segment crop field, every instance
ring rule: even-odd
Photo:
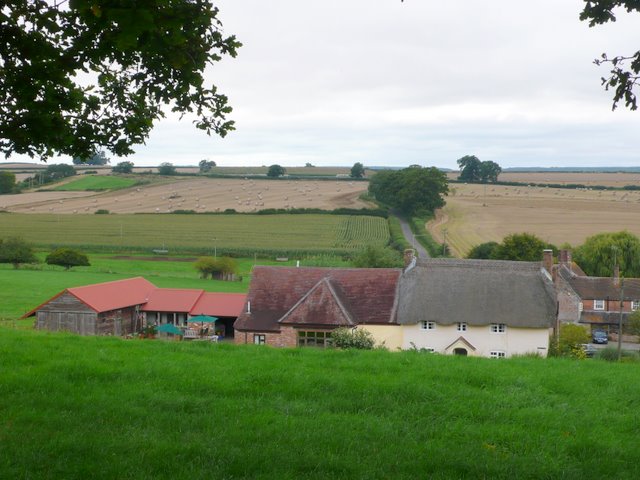
[[[499,175],[499,181],[510,182],[533,183],[562,184],[582,184],[588,186],[599,185],[622,188],[626,185],[635,185],[640,186],[640,173],[629,173],[617,172],[613,173],[579,172],[504,172]],[[449,179],[457,179],[459,172],[449,172],[447,175]]]
[[[71,191],[104,190],[115,190],[130,187],[136,184],[137,180],[132,178],[117,176],[104,176],[91,175],[76,179],[70,182],[60,185],[55,188],[56,191]]]
[[[438,212],[435,220],[429,224],[429,230],[437,241],[442,242],[446,231],[447,242],[456,256],[463,256],[475,245],[489,241],[501,241],[503,237],[511,233],[530,232],[555,245],[566,243],[576,246],[584,242],[585,238],[598,233],[626,230],[640,236],[640,191],[599,191],[587,189],[576,190],[533,187],[517,187],[493,185],[451,184],[446,206]],[[590,177],[594,174],[583,174]]]
[[[368,182],[332,181],[216,179],[209,178],[178,177],[166,178],[159,182],[108,192],[32,192],[15,195],[0,195],[0,210],[25,213],[92,213],[103,208],[113,213],[169,213],[176,210],[192,210],[198,212],[219,212],[230,208],[242,212],[250,212],[270,208],[318,208],[330,210],[343,207],[354,208],[363,208],[372,206],[358,198],[368,187]]]
[[[125,215],[61,215],[39,214],[0,214],[0,231],[3,236],[19,236],[39,246],[81,246],[87,249],[124,250],[131,249],[148,250],[164,248],[172,252],[209,252],[231,250],[238,251],[245,250],[247,255],[268,251],[280,251],[349,252],[367,245],[384,245],[388,242],[389,236],[386,219],[376,217],[329,215],[162,215],[155,214]]]
[[[270,347],[73,336],[69,334],[27,331],[0,327],[0,351],[3,355],[0,371],[0,449],[0,479],[108,478],[167,479],[245,478],[268,479],[463,479],[634,479],[640,475],[640,454],[635,445],[640,417],[636,403],[640,393],[637,364],[610,364],[603,361],[523,358],[500,360],[422,354],[415,352],[356,351],[305,349],[274,349]]]

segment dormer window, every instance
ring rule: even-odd
[[[605,300],[594,300],[593,305],[594,310],[605,310]]]
[[[420,325],[421,330],[435,330],[435,326],[436,326],[435,322],[423,321],[422,322],[421,320]]]

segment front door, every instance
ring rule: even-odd
[[[455,348],[453,353],[455,354],[453,355],[466,356],[467,356],[468,353],[466,349],[464,348]]]

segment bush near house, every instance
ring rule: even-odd
[[[340,328],[332,331],[331,334],[332,343],[334,347],[346,349],[354,349],[369,350],[373,348],[376,342],[370,332],[360,329]]]

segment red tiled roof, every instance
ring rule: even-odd
[[[329,268],[302,268],[257,266],[253,270],[247,302],[251,303],[251,313],[243,312],[233,327],[240,330],[271,331],[279,331],[278,321],[282,319],[282,323],[289,323],[284,315],[295,316],[295,322],[302,322],[302,317],[306,317],[305,324],[311,321],[318,325],[327,324],[344,323],[348,317],[355,324],[371,323],[376,324],[395,323],[397,285],[401,273],[401,269],[351,269]],[[339,316],[343,318],[321,318],[335,311],[338,306],[342,312]],[[321,298],[330,298],[333,305],[329,308],[318,303]],[[317,286],[324,278],[328,282],[321,289]],[[297,312],[291,310],[302,306],[304,302],[304,309]]]
[[[94,310],[99,313],[118,309],[145,303],[150,293],[158,288],[142,277],[133,278],[65,289],[70,293]]]
[[[219,293],[205,292],[198,300],[189,312],[193,316],[202,314],[219,317],[238,317],[242,311],[244,307],[247,295],[239,293]]]
[[[186,313],[190,312],[193,307],[203,294],[204,290],[194,289],[183,289],[157,288],[150,295],[147,302],[141,308],[142,311],[160,312],[175,312]]]
[[[619,300],[621,291],[621,286],[619,280],[616,284],[612,277],[600,277],[582,276],[570,271],[565,267],[558,270],[558,273],[564,278],[578,295],[583,299],[614,299]],[[640,299],[640,278],[624,278],[624,299],[628,301]]]

